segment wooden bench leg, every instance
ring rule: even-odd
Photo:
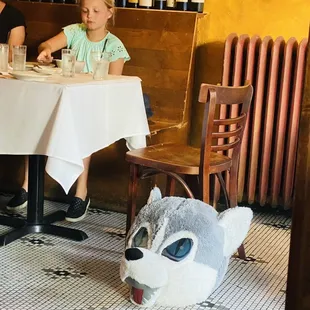
[[[134,220],[136,212],[136,201],[137,195],[138,177],[139,165],[134,164],[130,164],[130,175],[128,191],[127,213],[126,232],[126,234],[129,230]]]
[[[165,195],[168,196],[173,196],[175,193],[176,184],[176,180],[170,176],[168,175],[167,174],[166,181],[166,190]]]

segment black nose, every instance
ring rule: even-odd
[[[130,248],[125,251],[125,257],[128,261],[137,260],[141,259],[143,256],[143,252],[137,248]]]

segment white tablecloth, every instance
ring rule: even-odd
[[[128,149],[134,149],[146,146],[145,136],[149,134],[149,130],[144,106],[140,79],[136,77],[112,76],[106,81],[93,81],[90,75],[81,74],[74,78],[52,77],[43,82],[34,82],[0,78],[0,154],[34,154],[47,155],[46,172],[60,184],[67,193],[72,185],[84,169],[82,159],[107,146],[122,138],[126,138]]]

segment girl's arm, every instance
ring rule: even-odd
[[[124,60],[125,59],[121,58],[115,61],[110,63],[109,68],[109,74],[114,75],[122,75],[122,73],[124,65]]]
[[[25,27],[23,26],[19,26],[12,29],[11,29],[8,40],[9,50],[10,48],[9,57],[9,61],[13,60],[12,59],[12,47],[15,45],[21,45],[24,43],[25,37]]]
[[[39,55],[37,58],[38,61],[45,62],[51,62],[54,58],[50,55],[54,52],[63,48],[67,46],[67,40],[66,36],[63,31],[55,36],[44,42],[39,45],[38,49]]]

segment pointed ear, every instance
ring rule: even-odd
[[[253,213],[250,208],[242,207],[235,207],[222,212],[219,216],[219,225],[223,227],[225,233],[224,252],[224,256],[231,256],[243,242],[250,228],[251,221],[253,217]]]
[[[159,188],[155,186],[152,190],[151,189],[150,195],[148,199],[147,204],[148,205],[155,201],[162,199],[162,195],[160,190]]]

